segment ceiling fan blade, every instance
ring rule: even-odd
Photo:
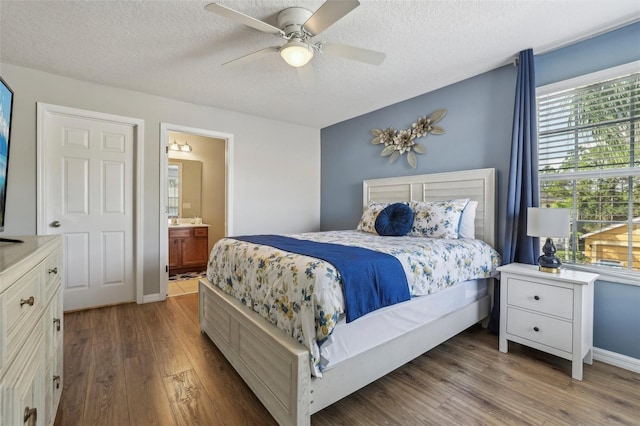
[[[386,55],[381,52],[345,45],[329,43],[322,43],[321,52],[331,55],[375,65],[380,65],[384,60]]]
[[[261,58],[269,55],[274,52],[278,52],[280,48],[276,46],[272,46],[274,47],[269,47],[246,55],[228,62],[221,65],[224,67],[231,67],[240,65],[255,61]]]
[[[312,35],[318,35],[346,15],[351,11],[360,5],[359,0],[328,0],[304,23],[303,28]]]
[[[283,36],[285,35],[283,31],[276,27],[247,15],[216,3],[210,3],[205,6],[205,10],[230,19],[258,30],[267,33]]]

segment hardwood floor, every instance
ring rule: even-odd
[[[199,331],[197,294],[169,298],[164,302],[141,305],[129,304],[65,314],[65,382],[56,425],[271,425],[276,423],[209,339]],[[312,416],[312,425],[458,425],[477,424],[592,425],[609,424],[640,425],[640,375],[595,361],[593,366],[585,366],[583,382],[571,380],[571,362],[512,343],[507,354],[499,353],[497,337],[477,326],[466,331],[372,384]]]

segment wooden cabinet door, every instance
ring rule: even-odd
[[[170,269],[182,266],[182,244],[183,238],[169,238],[169,256],[168,265]]]
[[[185,239],[182,246],[182,266],[201,265],[205,265],[207,261],[208,238],[191,238],[189,239]]]

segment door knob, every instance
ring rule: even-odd
[[[50,225],[52,227],[58,228],[62,225],[61,224],[60,222],[56,220],[57,221],[53,221]]]

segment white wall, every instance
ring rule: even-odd
[[[159,293],[159,131],[161,122],[228,133],[234,136],[233,159],[233,197],[234,201],[233,234],[302,232],[319,230],[320,218],[320,130],[238,113],[81,81],[8,64],[0,64],[0,73],[14,91],[14,106],[9,169],[5,236],[32,235],[36,233],[36,102],[41,102],[143,119],[145,123],[144,157],[144,295]]]

